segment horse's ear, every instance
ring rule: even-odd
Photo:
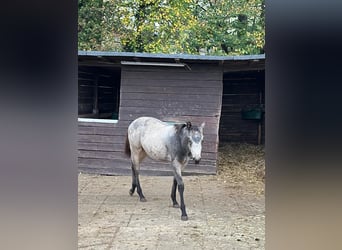
[[[189,129],[189,131],[192,125],[190,121],[189,121],[185,123],[187,124],[186,125],[187,129]]]
[[[205,122],[203,122],[200,126],[199,128],[201,132],[202,133],[203,133],[203,129],[205,125]]]

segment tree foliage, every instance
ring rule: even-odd
[[[102,5],[102,0],[79,0],[78,3],[78,45],[79,49],[84,50],[98,50],[102,48],[99,45],[101,44],[103,30],[101,25],[103,16]]]
[[[79,0],[79,50],[108,50],[158,53],[177,53],[219,55],[256,54],[263,53],[264,43],[264,0],[143,0],[109,0],[105,1],[97,0]]]

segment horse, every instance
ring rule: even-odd
[[[141,117],[134,120],[128,127],[125,152],[131,158],[132,178],[132,186],[128,193],[132,196],[136,188],[141,202],[145,202],[146,198],[143,194],[139,179],[140,162],[147,156],[153,160],[159,161],[170,162],[173,170],[174,177],[171,192],[171,198],[173,203],[173,207],[181,209],[181,220],[185,221],[188,220],[184,200],[184,183],[182,177],[182,171],[190,160],[194,160],[195,164],[199,164],[201,157],[204,122],[199,126],[194,126],[189,122],[178,124],[172,124],[164,122],[152,117]],[[176,193],[177,185],[180,198],[180,207],[176,199]]]

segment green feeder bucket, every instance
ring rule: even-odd
[[[241,111],[241,113],[242,119],[247,120],[261,120],[262,115],[262,111],[259,109],[253,109],[249,110],[245,110]]]

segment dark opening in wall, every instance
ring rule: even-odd
[[[110,67],[79,66],[78,77],[78,117],[81,118],[108,119],[113,119],[117,120],[119,116],[119,107],[121,72],[121,68]]]
[[[219,131],[220,142],[242,142],[256,144],[263,144],[265,140],[265,115],[264,111],[265,97],[265,70],[259,71],[246,71],[225,73],[223,79],[223,85],[222,106]]]

